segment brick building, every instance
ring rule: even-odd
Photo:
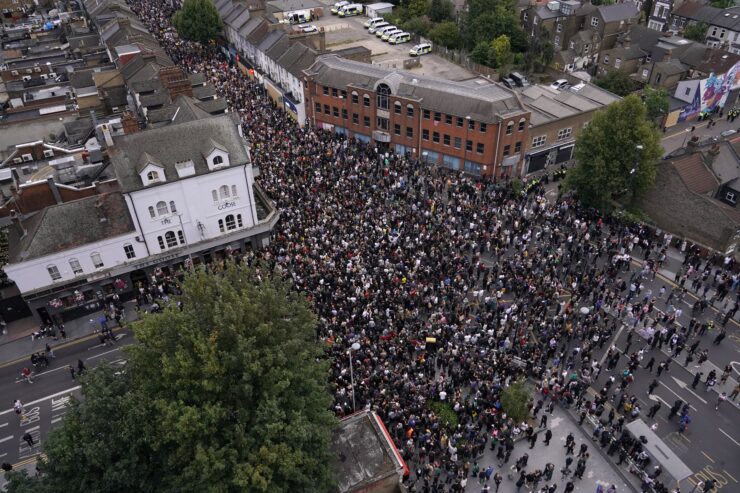
[[[372,144],[377,147],[417,157],[431,164],[437,164],[474,174],[500,178],[520,175],[529,129],[530,114],[513,91],[484,79],[455,82],[384,68],[327,55],[317,60],[305,73],[305,95],[307,119],[313,125]]]

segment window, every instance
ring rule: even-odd
[[[98,268],[102,268],[104,265],[101,255],[97,252],[93,252],[91,255],[91,258],[93,265],[96,269]]]
[[[387,118],[379,117],[377,119],[377,127],[383,130],[388,130],[389,128],[389,121]]]
[[[348,118],[348,112],[346,108],[342,108],[341,111],[341,117],[344,121],[345,120]]]
[[[323,86],[323,94],[326,96],[330,95],[329,94],[329,88],[327,86]]]
[[[621,64],[621,59],[616,57],[614,65],[616,69],[620,68]]]
[[[241,214],[237,214],[237,226],[238,228],[242,228],[243,226],[242,216]]]
[[[507,125],[506,131],[506,135],[508,135],[512,134],[513,130],[514,123],[513,122],[509,122]]]
[[[389,109],[389,95],[391,94],[390,87],[385,84],[379,84],[377,90],[377,107],[383,109]]]
[[[642,72],[642,78],[648,78],[649,76],[649,70],[647,69],[643,69]],[[689,91],[690,93],[690,88]],[[688,92],[687,93],[688,95]]]
[[[408,117],[413,117],[414,115],[414,108],[412,104],[408,104],[407,107],[407,111],[406,113]]]
[[[370,99],[369,95],[365,94],[363,96],[363,104],[365,107],[369,107],[370,105]]]
[[[590,49],[590,44],[585,44],[583,48],[583,52],[584,54],[588,54]]]
[[[333,97],[338,97],[338,92],[336,88],[332,88],[331,91],[332,98]]]
[[[177,245],[177,240],[175,236],[175,233],[171,231],[167,231],[165,235],[165,241],[168,248],[176,247]]]
[[[479,143],[476,144],[476,152],[479,154],[483,154],[484,152],[484,144],[479,142]]]
[[[688,96],[691,92],[691,87],[686,87],[685,90],[685,96]]]
[[[591,26],[594,27],[598,27],[599,25],[599,19],[596,17],[592,17],[591,20]]]
[[[451,139],[450,135],[444,134],[443,137],[443,144],[446,146],[450,146],[451,140]]]
[[[324,104],[323,107],[324,113],[328,115],[332,114],[331,113],[330,108],[328,104]]]
[[[151,171],[147,173],[147,180],[151,182],[157,182],[161,179],[159,179],[159,175],[157,171]]]
[[[518,154],[521,150],[521,141],[519,141],[515,143],[515,147],[514,152]]]
[[[487,129],[487,124],[482,122],[480,122],[479,125],[479,129],[481,133],[486,133]]]
[[[466,140],[466,149],[464,149],[468,152],[472,152],[473,148],[473,142],[470,140]]]
[[[175,213],[177,212],[174,200],[169,202],[170,211],[171,213]]]
[[[224,223],[222,219],[219,219],[218,222],[219,230],[221,233],[225,232]]]
[[[395,114],[399,114],[400,115],[402,110],[402,106],[400,102],[396,101],[394,104],[394,110]]]
[[[227,230],[231,230],[236,229],[236,224],[234,215],[229,214],[225,218],[225,222],[226,228]]]
[[[370,127],[370,117],[368,116],[364,116],[363,118],[363,122],[365,127]]]
[[[124,244],[124,252],[126,256],[127,259],[132,259],[136,257],[135,251],[132,245],[130,244]]]
[[[56,265],[51,264],[47,266],[47,270],[52,280],[55,281],[61,279],[61,275]]]
[[[359,102],[359,97],[357,92],[353,91],[351,94],[351,100],[352,104],[358,104]]]
[[[346,90],[341,90],[340,93],[340,98],[345,99],[347,98],[347,94]]]
[[[230,194],[229,188],[227,185],[223,185],[219,187],[219,192],[221,200],[222,199],[229,198]]]
[[[430,120],[430,111],[426,109],[424,109],[423,112],[423,118],[428,120],[429,118]]]
[[[471,120],[473,119],[468,119],[468,130],[474,130],[475,128],[475,121]]]
[[[149,206],[148,209],[148,210],[150,214],[151,218],[155,218],[156,216],[155,210],[153,206]]]
[[[185,242],[185,240],[184,235],[182,230],[179,230],[177,234],[178,234],[178,237],[180,244],[184,244]]]
[[[526,119],[522,118],[519,122],[518,129],[519,132],[524,131],[526,122]]]
[[[409,138],[413,138],[413,127],[406,127],[406,137]]]
[[[218,193],[216,190],[212,190],[212,199],[214,203],[217,202],[218,202]],[[151,211],[150,212],[151,214],[153,210],[154,209],[150,207]],[[153,217],[154,217],[153,213],[152,216]]]
[[[401,134],[401,125],[399,124],[394,124],[394,134],[398,136],[402,135]]]
[[[83,270],[80,263],[77,258],[73,258],[69,260],[70,268],[71,268],[74,275],[78,275],[83,273]]]
[[[605,54],[604,56],[603,63],[608,66],[610,58],[608,54]]]
[[[432,137],[432,141],[435,143],[439,143],[440,141],[440,134],[437,132],[433,132]]]
[[[557,24],[556,27],[556,32],[558,33],[562,32],[562,26],[561,24]]]
[[[169,213],[166,202],[162,201],[159,201],[156,205],[157,213],[160,216],[165,215]]]
[[[462,139],[459,137],[455,137],[454,140],[454,148],[459,149],[461,148]]]
[[[572,128],[568,127],[570,128],[561,129],[558,133],[557,139],[560,141],[566,139],[570,137],[572,133]]]
[[[429,130],[427,129],[423,129],[422,132],[422,139],[425,140],[429,141]]]
[[[536,148],[545,145],[547,138],[546,134],[538,137],[533,138],[532,144],[532,148]]]
[[[321,104],[317,102],[316,104],[315,102],[315,113],[321,113]]]
[[[460,128],[462,128],[464,119],[460,117],[457,117],[456,122],[456,126]]]
[[[511,150],[511,146],[509,145],[505,145],[504,148],[503,152],[503,156],[506,157],[510,155]]]
[[[358,125],[359,123],[359,116],[357,113],[353,113],[352,118],[352,122],[354,125]]]
[[[212,163],[214,166],[218,165],[223,164],[224,161],[222,156],[218,155],[213,158]]]
[[[231,192],[233,197],[237,197],[237,189],[236,185],[232,185],[231,188]]]
[[[729,202],[733,204],[736,204],[737,201],[735,193],[727,191],[725,197],[725,199]]]
[[[339,108],[335,106],[333,107],[332,108],[332,115],[336,118],[340,117],[339,116]]]
[[[434,121],[439,122],[441,121],[441,113],[439,112],[435,112],[434,115]]]
[[[716,26],[713,26],[713,28],[711,34],[712,37],[715,37],[717,33],[718,29]]]
[[[445,117],[445,123],[448,125],[452,125],[452,116],[448,114],[446,114]]]
[[[158,236],[158,242],[161,250],[164,250],[165,248],[165,244],[162,236]]]

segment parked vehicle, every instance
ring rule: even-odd
[[[374,34],[380,29],[387,27],[391,25],[389,22],[383,21],[372,26],[368,29],[369,33]]]
[[[363,4],[350,4],[341,8],[337,14],[341,17],[345,17],[354,16],[362,14],[363,10]]]
[[[399,29],[394,25],[389,25],[375,31],[375,35],[380,38],[384,35],[386,31],[389,31],[395,29]]]
[[[410,56],[421,56],[430,53],[432,50],[432,45],[428,43],[424,43],[413,46],[409,51]]]
[[[403,32],[403,30],[399,28],[394,29],[386,31],[380,38],[384,41],[388,41],[391,36],[394,35],[399,34]]]
[[[286,13],[286,14],[281,22],[287,24],[303,24],[308,22],[312,19],[310,10],[302,10]]]
[[[408,42],[410,41],[411,37],[410,33],[406,32],[402,32],[391,36],[388,40],[390,44],[399,44],[403,43]]]
[[[526,77],[517,72],[513,72],[509,74],[509,78],[514,81],[517,86],[520,87],[526,87],[530,85],[530,84]]]
[[[559,79],[550,84],[551,89],[557,89],[555,90],[561,89],[565,89],[569,84],[567,80],[565,79]]]
[[[339,10],[345,6],[350,4],[350,2],[349,1],[341,0],[343,1],[336,2],[332,7],[330,10],[331,14],[337,15],[339,12]]]
[[[369,29],[385,21],[382,17],[376,17],[370,19],[364,23],[364,27]]]
[[[518,86],[516,85],[515,81],[508,77],[503,77],[500,82],[510,89],[513,89]]]
[[[318,32],[318,30],[317,26],[313,25],[302,25],[304,26],[299,26],[302,32],[305,33],[311,33]]]

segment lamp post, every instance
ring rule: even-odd
[[[682,145],[681,147],[683,148],[685,147],[688,136],[691,131],[691,129],[690,128],[686,128],[685,131],[685,136],[683,140]]]
[[[357,411],[356,410],[355,397],[355,392],[353,372],[352,351],[356,351],[360,349],[360,344],[356,342],[353,343],[348,351],[349,357],[349,361],[351,380],[352,402],[353,412]]]
[[[469,133],[471,117],[470,115],[469,115],[465,117],[466,123],[466,129],[464,147],[464,153],[462,166],[462,170],[466,170],[465,169],[467,158],[467,145]]]
[[[636,151],[635,165],[630,171],[629,176],[630,192],[631,200],[634,200],[635,192],[634,194],[633,184],[636,173],[639,167],[640,155],[643,149],[644,149],[643,145],[639,144],[635,146]]]

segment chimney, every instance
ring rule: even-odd
[[[123,112],[121,119],[123,130],[125,135],[129,135],[135,133],[139,131],[139,124],[134,115],[131,111],[127,110]]]
[[[51,177],[47,177],[47,183],[49,188],[56,203],[56,204],[60,204],[64,202],[57,187],[53,176],[49,176]]]
[[[672,58],[672,49],[666,49],[664,54],[663,61],[670,61]]]
[[[629,49],[631,45],[631,39],[629,33],[624,37],[622,44],[623,48],[625,49]]]
[[[13,226],[16,230],[20,238],[23,238],[27,233],[22,223],[20,216],[14,208],[11,212],[11,221]]]
[[[167,90],[171,100],[174,101],[178,95],[186,95],[190,97],[193,97],[192,85],[187,75],[183,70],[174,66],[161,68],[159,72],[159,79],[164,89]]]

